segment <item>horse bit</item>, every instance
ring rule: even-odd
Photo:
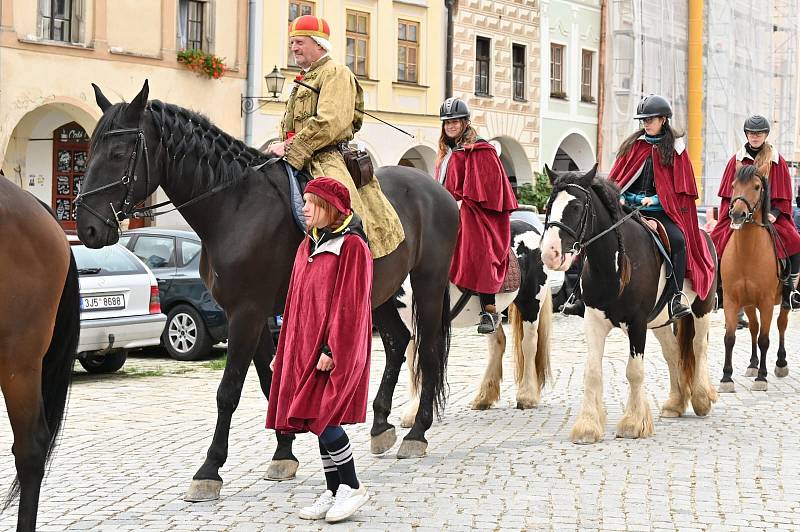
[[[733,208],[735,203],[738,201],[743,202],[747,208],[747,212],[743,224],[748,222],[765,227],[768,225],[763,220],[760,224],[754,220],[754,216],[757,209],[766,195],[767,191],[767,185],[764,176],[757,174],[762,185],[762,188],[757,201],[754,205],[751,205],[745,197],[741,195],[732,198],[730,204],[728,212],[728,216],[732,219]]]

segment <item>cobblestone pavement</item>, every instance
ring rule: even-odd
[[[628,392],[625,376],[627,341],[619,331],[612,332],[604,358],[605,400],[609,415],[603,442],[579,447],[567,439],[581,401],[585,345],[580,319],[555,317],[552,356],[554,380],[536,410],[515,410],[512,357],[506,354],[501,402],[490,411],[476,412],[467,408],[485,364],[485,340],[466,330],[454,334],[449,370],[450,400],[444,418],[429,430],[429,455],[423,459],[398,461],[390,454],[376,458],[368,453],[368,424],[349,429],[360,475],[373,497],[352,521],[335,526],[338,530],[579,530],[749,530],[800,529],[800,368],[800,314],[790,318],[788,342],[790,376],[780,380],[770,374],[769,392],[750,392],[750,380],[742,377],[749,358],[749,334],[739,331],[735,362],[737,394],[722,395],[708,418],[659,419],[659,405],[667,397],[668,375],[655,338],[649,335],[646,356],[646,386],[655,420],[655,437],[640,441],[614,439],[613,428],[620,418]],[[221,501],[191,505],[180,500],[210,443],[215,417],[215,391],[222,373],[202,363],[177,363],[161,357],[130,358],[124,375],[98,377],[79,373],[74,384],[63,438],[42,493],[39,518],[40,530],[314,530],[334,525],[303,522],[294,516],[295,508],[315,497],[324,484],[316,443],[311,435],[299,436],[295,449],[302,463],[296,480],[277,484],[262,479],[275,444],[264,428],[266,400],[260,395],[255,371],[251,369],[231,433],[230,457],[222,472],[225,483]],[[0,413],[0,487],[12,481],[11,435],[5,412]],[[714,316],[709,360],[712,382],[718,383],[723,360],[721,311]],[[372,372],[372,393],[376,391],[384,357],[377,341]],[[14,527],[16,506],[0,516],[0,531]],[[405,400],[405,373],[395,396],[395,421]]]

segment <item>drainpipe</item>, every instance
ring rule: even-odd
[[[445,83],[445,98],[450,98],[453,94],[453,48],[454,26],[454,9],[458,0],[444,0],[445,7],[447,8],[446,50]]]
[[[605,84],[606,77],[605,73],[606,63],[606,48],[607,44],[606,37],[606,27],[608,20],[608,0],[602,0],[601,4],[600,21],[600,39],[598,56],[598,81],[597,116],[596,154],[600,169],[604,169],[603,152],[603,141],[604,137],[603,133],[606,89]]]
[[[256,76],[255,59],[258,40],[256,36],[256,4],[257,0],[249,0],[248,5],[248,39],[247,62],[246,97],[252,97],[256,96]],[[253,113],[244,113],[244,141],[248,146],[252,146],[253,138]]]
[[[705,192],[702,186],[704,169],[703,152],[704,147],[703,138],[703,101],[704,97],[703,86],[703,28],[704,0],[689,0],[688,26],[688,128],[688,154],[695,171],[697,186],[700,201],[705,201]]]

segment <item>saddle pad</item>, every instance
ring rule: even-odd
[[[671,254],[671,248],[668,236],[666,230],[661,222],[656,219],[642,216],[643,225],[657,236],[661,242],[667,254]],[[655,224],[655,229],[653,229],[653,224]]]
[[[504,293],[513,292],[519,290],[521,283],[521,273],[518,260],[512,249],[509,252],[509,259],[508,266],[504,280],[499,293]]]

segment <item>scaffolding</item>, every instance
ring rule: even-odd
[[[792,167],[797,149],[798,113],[798,41],[800,37],[800,16],[796,10],[797,0],[705,0],[703,168],[695,168],[702,178],[701,204],[716,204],[720,178],[729,159],[745,140],[742,128],[745,118],[752,114],[764,114],[772,123],[771,141]],[[604,137],[601,166],[604,171],[610,169],[620,142],[638,126],[631,118],[641,97],[651,93],[661,94],[672,102],[674,115],[672,122],[676,129],[685,131],[687,111],[688,3],[669,0],[610,0],[607,5],[607,64],[605,107],[602,128]]]

